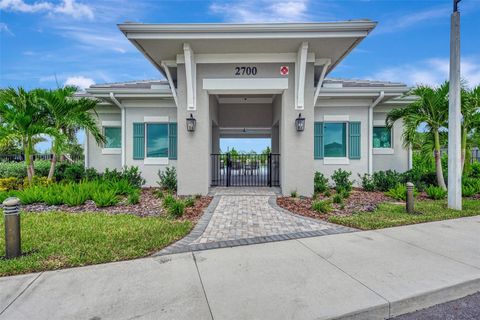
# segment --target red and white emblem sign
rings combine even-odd
[[[284,76],[284,75],[288,75],[289,71],[289,67],[287,66],[281,66],[280,69],[280,74]]]

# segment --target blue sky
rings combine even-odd
[[[360,78],[399,81],[412,85],[419,83],[436,85],[448,78],[449,34],[449,16],[453,3],[449,0],[414,1],[376,0],[317,0],[254,0],[224,1],[208,0],[186,1],[174,0],[164,1],[64,0],[60,1],[46,0],[0,0],[0,87],[8,86],[41,87],[51,88],[71,84],[83,87],[96,83],[159,78],[160,74],[125,38],[116,27],[117,23],[128,21],[151,23],[226,22],[247,22],[330,21],[366,18],[380,22],[377,28],[331,73],[329,77]],[[462,76],[472,86],[480,83],[480,45],[478,40],[480,15],[480,0],[462,0],[460,7],[462,18]]]

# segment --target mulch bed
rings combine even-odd
[[[339,204],[332,203],[333,210],[327,214],[323,214],[313,210],[311,207],[313,202],[312,198],[302,197],[298,198],[286,197],[281,197],[277,198],[277,203],[280,207],[297,214],[317,219],[327,220],[329,216],[335,215],[340,216],[349,216],[356,212],[370,212],[375,210],[380,203],[387,202],[393,202],[395,201],[388,197],[382,192],[367,192],[360,189],[354,189],[348,199],[344,199],[343,209]],[[322,200],[326,200],[327,198],[323,196],[319,196],[317,199]]]
[[[166,212],[162,206],[162,200],[155,194],[158,192],[158,188],[144,188],[141,192],[139,204],[132,205],[126,204],[126,199],[123,199],[118,205],[107,207],[97,207],[93,201],[89,200],[84,205],[71,207],[66,205],[51,206],[44,204],[35,204],[22,206],[23,211],[34,212],[59,211],[75,213],[86,212],[103,212],[113,214],[132,214],[140,217],[157,216],[166,216]],[[212,197],[201,197],[196,200],[194,206],[185,209],[185,213],[179,220],[189,220],[196,223],[203,214],[204,209],[206,208],[212,199]]]

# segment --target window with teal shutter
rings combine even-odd
[[[133,123],[133,159],[138,160],[144,159],[145,155],[145,127],[144,123]]]
[[[314,125],[314,159],[323,159],[324,155],[323,136],[323,129],[324,123],[322,122],[315,122]]]
[[[349,122],[349,158],[352,159],[360,159],[361,157],[361,123],[359,122]]]
[[[178,159],[177,158],[177,123],[170,123],[169,126],[169,159],[174,160]]]

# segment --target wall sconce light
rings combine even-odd
[[[296,130],[299,132],[304,131],[305,127],[305,118],[301,116],[301,113],[299,113],[299,115],[297,119],[295,121]]]
[[[186,119],[187,127],[187,131],[191,132],[195,131],[196,125],[196,120],[193,116],[193,114],[190,114],[190,117]]]

